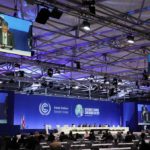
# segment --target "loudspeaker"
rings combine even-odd
[[[61,15],[62,17],[63,12],[59,10],[57,9],[59,8],[53,7],[55,8],[51,11],[50,16],[50,17],[58,19],[60,19]]]
[[[42,8],[38,14],[35,21],[39,23],[44,24],[46,23],[50,16],[50,13],[48,9],[44,8]]]

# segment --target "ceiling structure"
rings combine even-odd
[[[91,4],[95,9],[95,13],[90,12],[88,5],[84,4],[82,0],[34,0],[30,1],[18,0],[1,0],[0,9],[1,12],[12,16],[16,16],[23,19],[29,20],[33,22],[33,38],[34,43],[32,48],[34,52],[33,57],[28,57],[16,55],[11,55],[4,53],[0,53],[0,79],[2,82],[0,86],[1,89],[13,90],[17,92],[26,92],[30,94],[36,93],[37,94],[69,96],[76,97],[103,100],[115,99],[119,100],[144,99],[150,97],[149,93],[150,91],[148,75],[148,66],[147,57],[150,52],[150,14],[150,0],[95,0],[95,4]],[[36,17],[40,9],[44,7],[50,9],[56,7],[63,12],[62,16],[58,19],[50,17],[45,24],[42,24],[35,22]],[[87,20],[90,24],[90,31],[85,31],[83,28],[83,21]],[[133,35],[135,42],[131,44],[127,42],[127,35]],[[24,73],[23,77],[18,76],[18,71],[23,71]],[[51,74],[47,74],[49,70]]]

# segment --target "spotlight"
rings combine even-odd
[[[82,0],[82,4],[85,5],[94,5],[95,4],[95,0]]]
[[[109,96],[111,96],[115,95],[115,90],[116,89],[112,88],[110,89],[109,90]]]
[[[49,88],[53,88],[53,82],[49,82],[48,85]]]
[[[90,23],[88,21],[84,20],[83,23],[83,29],[86,31],[90,31]]]
[[[104,76],[104,85],[108,80],[106,76]]]
[[[112,84],[116,86],[118,85],[118,81],[117,78],[113,78],[113,80]]]
[[[24,71],[19,71],[19,77],[24,77]]]
[[[15,82],[12,78],[11,80],[10,78],[9,83],[15,83]]]
[[[131,44],[135,43],[134,42],[134,36],[132,35],[128,35],[127,38],[127,42]]]
[[[143,73],[143,80],[148,80],[148,74],[146,70],[144,70]]]
[[[60,19],[61,15],[62,17],[63,12],[57,9],[59,8],[55,7],[54,8],[50,13],[50,17],[58,19]]]
[[[78,61],[73,62],[76,64],[76,68],[79,69],[81,69],[80,62]]]
[[[47,75],[50,77],[54,76],[53,75],[53,69],[49,68],[47,71]]]
[[[45,88],[46,86],[47,88],[47,82],[45,82],[47,81],[43,82],[42,81],[41,86]]]
[[[73,88],[77,90],[78,88],[79,90],[79,86],[77,85]]]
[[[139,89],[139,82],[137,81],[136,80],[135,84],[138,89]]]
[[[15,68],[20,68],[20,64],[16,63],[14,65]]]
[[[39,13],[38,13],[36,18],[35,21],[42,24],[45,24],[49,18],[50,14],[49,10],[45,8],[42,8]]]
[[[95,6],[94,5],[90,5],[89,7],[90,13],[91,13],[95,15]]]

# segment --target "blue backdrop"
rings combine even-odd
[[[133,102],[125,102],[127,103],[123,103],[123,126],[126,126],[130,128],[130,130],[131,130],[135,131],[137,128],[137,111],[136,106],[137,104]]]
[[[57,125],[69,125],[73,124],[77,125],[82,124],[109,124],[110,126],[114,125],[116,126],[120,124],[120,118],[121,112],[119,104],[116,104],[111,102],[107,102],[88,100],[74,99],[70,98],[53,97],[30,95],[17,94],[16,96],[15,94],[14,111],[14,123],[15,125],[19,125],[21,124],[21,120],[23,117],[25,122],[27,130],[28,129],[43,129],[45,124],[51,124],[54,129]]]
[[[3,123],[7,123],[7,106],[8,108],[7,103],[7,99],[8,93],[2,93],[1,91],[0,96],[0,124]]]

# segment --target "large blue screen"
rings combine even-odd
[[[14,124],[16,125],[20,125],[21,123],[22,118],[24,118],[24,121],[27,129],[43,129],[45,124],[49,124],[52,125],[52,128],[56,128],[56,125],[61,125],[59,126],[68,125],[76,124],[74,125],[85,124],[94,124],[98,125],[101,124],[116,125],[116,126],[120,124],[120,109],[119,105],[114,103],[108,102],[97,101],[66,98],[42,96],[17,94],[16,96],[15,94],[14,113]]]

